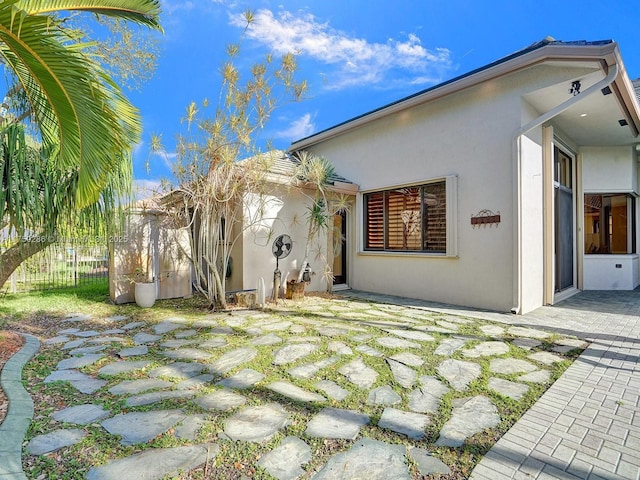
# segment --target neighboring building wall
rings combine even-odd
[[[630,193],[638,197],[638,169],[637,154],[632,147],[583,147],[581,150],[583,162],[583,183],[584,193],[600,193],[604,194],[621,193]],[[640,285],[640,265],[638,252],[636,243],[636,253],[624,255],[606,254],[585,254],[583,262],[583,285],[585,290],[630,290]],[[636,240],[638,237],[638,218],[639,202],[635,197],[636,211]],[[584,242],[584,233],[579,240]]]
[[[242,241],[244,260],[242,264],[244,289],[255,289],[259,278],[264,278],[266,297],[273,296],[273,283],[276,260],[272,253],[272,244],[279,235],[286,234],[290,236],[293,242],[292,252],[287,257],[279,261],[279,269],[282,274],[282,286],[288,281],[297,277],[304,255],[308,231],[307,219],[307,207],[311,204],[313,192],[309,191],[302,193],[296,189],[274,184],[265,200],[253,200],[249,194],[245,206],[245,228]],[[312,270],[311,283],[306,287],[306,291],[327,291],[327,284],[323,274],[324,260],[327,250],[326,234],[320,234],[317,242],[312,246],[309,261]],[[264,212],[260,221],[256,214],[262,204]]]
[[[109,287],[111,300],[117,304],[135,302],[133,277],[138,268],[148,272],[148,280],[155,279],[157,286],[157,299],[177,298],[191,296],[191,266],[188,258],[189,246],[189,239],[186,231],[162,221],[163,216],[145,211],[139,211],[129,214],[124,231],[114,236],[118,241],[110,244]]]

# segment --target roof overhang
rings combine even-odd
[[[579,103],[582,108],[590,108],[593,113],[579,118],[591,121],[591,126],[586,128],[588,121],[573,127],[571,121],[579,106],[556,119],[561,129],[569,134],[591,131],[577,136],[577,143],[594,138],[591,133],[598,132],[598,139],[606,139],[606,143],[625,144],[636,143],[640,124],[640,110],[633,86],[624,67],[617,43],[608,41],[606,42],[584,43],[543,42],[540,46],[529,48],[476,70],[330,128],[292,143],[289,150],[298,151],[343,134],[385,117],[456,93],[494,79],[545,63],[550,64],[591,68],[592,73],[584,82],[593,84],[606,76],[610,65],[617,64],[619,68],[619,73],[611,86],[612,95],[592,95]],[[558,100],[562,94],[566,100],[569,84],[565,82],[557,85],[555,90],[541,91],[539,95],[531,94],[525,99],[543,113],[548,104]],[[602,129],[602,115],[606,116],[608,128]],[[621,126],[618,120],[626,120],[626,125]]]
[[[276,173],[268,173],[265,178],[267,182],[277,185],[282,185],[287,187],[291,187],[295,186],[301,188],[305,188],[311,190],[315,190],[316,186],[310,183],[301,182],[290,176]],[[325,187],[327,191],[339,194],[355,196],[359,190],[359,186],[356,184],[348,182],[333,181],[333,182]]]
[[[265,180],[270,183],[278,185],[293,186],[314,190],[316,187],[310,183],[306,183],[297,177],[297,169],[298,165],[293,157],[284,151],[271,151],[264,155],[269,155],[268,171],[266,173]],[[350,195],[355,195],[359,189],[358,185],[343,177],[334,172],[329,179],[326,189],[334,193]]]

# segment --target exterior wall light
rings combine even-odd
[[[580,92],[581,88],[581,80],[577,80],[572,82],[571,86],[569,89],[569,93],[573,95],[573,96],[577,96]]]

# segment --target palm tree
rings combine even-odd
[[[25,99],[28,115],[21,112],[16,116],[0,114],[0,231],[4,228],[17,236],[14,240],[4,240],[0,248],[0,287],[22,262],[48,245],[48,241],[28,242],[25,238],[29,233],[40,239],[51,239],[65,225],[76,225],[84,219],[104,218],[105,210],[115,204],[131,183],[131,149],[141,135],[141,121],[137,111],[96,59],[85,50],[91,43],[85,43],[80,31],[66,27],[63,14],[68,11],[82,11],[118,18],[160,30],[159,19],[160,9],[158,0],[1,0],[0,5],[0,59],[15,76],[16,84],[9,92]],[[30,145],[25,136],[22,121],[30,115],[39,128],[41,147]],[[0,112],[7,108],[3,103]]]
[[[131,181],[131,162],[120,162],[120,171],[111,172],[99,200],[81,209],[76,208],[74,192],[78,177],[78,170],[73,168],[61,169],[51,157],[26,135],[24,125],[13,123],[0,131],[0,216],[0,287],[23,261],[47,247],[60,238],[70,238],[84,233],[88,236],[105,238],[109,227],[113,224],[121,194]],[[3,231],[11,236],[3,238]]]
[[[160,30],[159,20],[160,8],[158,0],[3,0],[0,4],[0,53],[6,66],[14,73],[18,86],[25,96],[33,117],[39,128],[44,147],[52,153],[61,167],[75,166],[78,172],[76,199],[80,207],[95,202],[107,182],[107,172],[116,170],[123,157],[139,139],[141,132],[141,121],[138,113],[99,63],[84,51],[89,44],[84,42],[78,30],[65,28],[64,17],[57,15],[71,10],[88,12],[119,18]]]

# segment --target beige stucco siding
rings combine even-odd
[[[231,275],[225,281],[225,291],[228,292],[240,290],[244,289],[243,262],[243,239],[242,224],[239,223],[234,226],[231,238],[234,242],[231,248],[230,254],[231,264],[230,269]],[[236,218],[242,218],[242,212],[238,212]],[[240,205],[238,208],[241,209]]]
[[[582,116],[582,101],[593,112],[606,112],[608,121],[617,114],[609,109],[611,97],[601,95],[599,83],[607,71],[594,59],[574,59],[571,55],[532,63],[518,70],[505,70],[495,67],[425,92],[295,143],[293,149],[307,149],[332,161],[337,171],[360,186],[355,215],[350,216],[354,240],[350,243],[351,287],[465,305],[525,313],[555,299],[553,224],[553,143],[559,139],[576,156],[575,169],[584,168],[575,179],[576,216],[580,214],[581,195],[592,185],[595,191],[638,191],[638,166],[631,148],[582,147],[586,140],[593,140],[595,145],[616,142],[623,144],[618,131],[601,132],[598,115]],[[454,177],[457,183],[455,219],[448,218],[448,233],[455,235],[455,248],[440,256],[403,252],[366,252],[363,247],[363,196],[369,192]],[[485,210],[501,214],[499,225],[472,228],[470,218]],[[579,221],[575,218],[576,284],[581,286],[582,274]],[[569,88],[575,83],[580,83],[584,96]],[[563,128],[576,137],[563,133]]]
[[[513,295],[513,238],[512,135],[521,118],[519,97],[504,95],[504,87],[513,81],[503,80],[394,115],[313,147],[312,151],[325,157],[332,162],[339,173],[358,184],[363,192],[456,175],[458,180],[457,199],[457,224],[458,258],[408,254],[373,254],[362,251],[362,229],[361,202],[356,222],[357,242],[351,242],[353,270],[349,283],[354,288],[510,311]],[[470,217],[485,209],[501,214],[501,224],[472,228]]]
[[[583,176],[584,192],[591,193],[638,192],[638,186],[637,163],[633,149],[627,145],[619,147],[584,147],[580,149],[583,156]]]
[[[156,298],[161,299],[188,297],[192,295],[189,234],[186,229],[173,223],[171,219],[162,213],[134,210],[127,217],[124,229],[115,236],[119,241],[110,245],[109,285],[110,289],[110,298],[117,304],[134,302],[134,285],[136,270],[144,271],[147,278],[140,278],[141,281],[155,281],[157,287]]]
[[[279,269],[282,273],[282,282],[296,278],[304,257],[308,227],[306,222],[307,208],[313,197],[313,191],[302,191],[282,185],[272,184],[266,199],[252,201],[249,194],[245,203],[245,228],[242,241],[243,249],[243,289],[255,289],[259,277],[263,278],[265,283],[265,291],[268,297],[273,294],[273,280],[276,260],[272,253],[272,244],[279,235],[288,234],[293,241],[293,247],[289,256],[279,261]],[[312,246],[309,261],[313,273],[311,283],[307,286],[306,291],[326,291],[327,283],[323,273],[324,260],[327,254],[327,236],[323,233]],[[263,215],[257,215],[259,205],[263,205]]]
[[[522,248],[520,254],[522,259],[521,263],[522,273],[522,311],[527,312],[540,306],[543,302],[544,272],[543,212],[542,140],[539,134],[541,130],[537,129],[529,135],[522,139],[521,185],[522,193]]]

